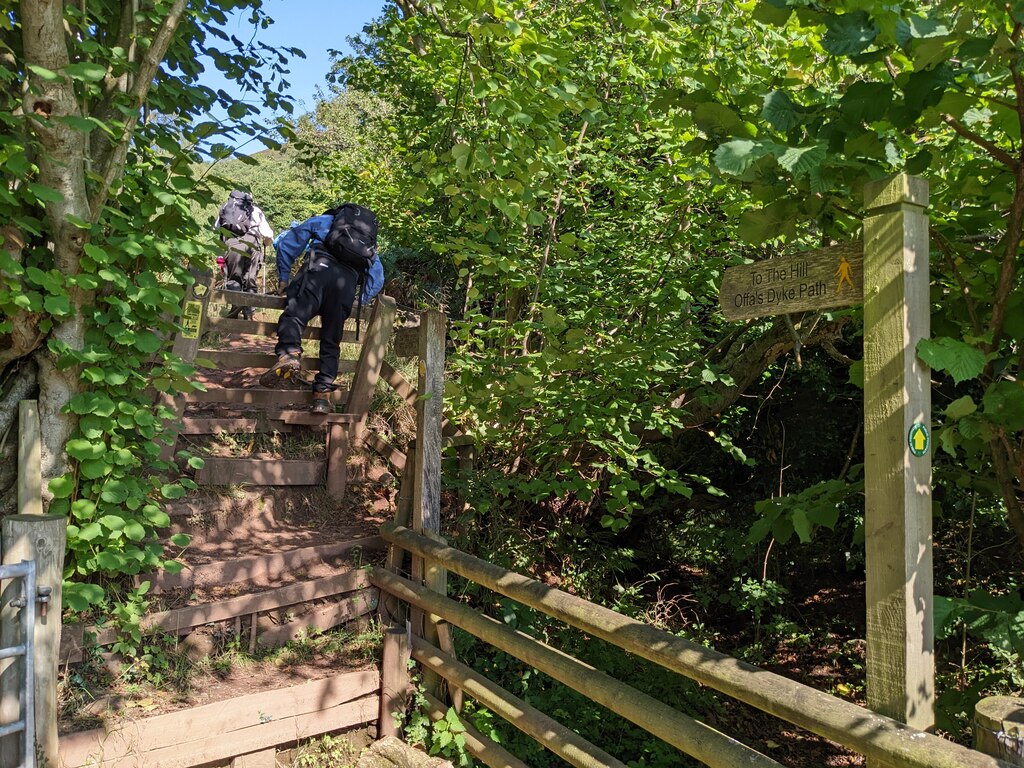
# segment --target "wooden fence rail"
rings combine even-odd
[[[1011,768],[1010,764],[959,745],[770,672],[738,660],[482,560],[390,522],[381,528],[383,538],[405,551],[648,660],[858,752],[883,765],[897,765],[907,768]],[[412,603],[474,634],[484,626],[459,611],[451,610],[444,598],[399,583],[393,573],[374,568],[370,582]],[[580,670],[576,672],[589,681],[582,692],[594,699],[598,684],[606,682],[602,673],[592,676]],[[539,657],[522,659],[539,667]],[[744,763],[718,763],[712,765],[739,765]]]

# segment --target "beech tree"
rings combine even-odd
[[[253,118],[258,108],[199,85],[204,56],[255,99],[273,108],[290,107],[280,96],[286,60],[282,53],[225,33],[226,14],[245,7],[253,26],[269,24],[259,2],[160,0],[92,0],[76,3],[18,0],[0,20],[0,162],[5,176],[0,195],[0,435],[16,427],[17,402],[29,396],[38,398],[42,432],[42,465],[48,512],[69,514],[67,577],[78,582],[65,592],[73,606],[103,599],[100,587],[86,584],[158,564],[162,552],[151,534],[169,520],[155,501],[183,493],[182,485],[159,478],[161,417],[153,392],[189,389],[192,370],[169,355],[169,342],[192,262],[202,265],[210,256],[209,222],[193,219],[191,205],[212,203],[211,177],[197,180],[190,166],[205,154],[223,158],[233,153],[227,142],[247,134],[279,146]],[[13,509],[11,461],[4,460],[2,510]],[[214,105],[226,110],[231,119],[223,123],[203,118]]]

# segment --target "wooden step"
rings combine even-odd
[[[312,389],[281,390],[258,388],[211,388],[205,391],[192,391],[185,396],[188,403],[215,403],[265,405],[301,405],[310,406],[313,401]],[[336,404],[344,402],[348,394],[348,389],[339,389],[331,393],[331,401]]]
[[[59,764],[65,768],[101,765],[105,768],[166,768],[224,762],[236,756],[281,746],[293,747],[298,737],[311,738],[328,732],[376,721],[379,715],[380,697],[380,676],[377,669],[346,673],[281,689],[260,692],[148,718],[127,719],[113,728],[105,727],[63,735],[59,741]]]
[[[213,368],[221,369],[259,368],[264,369],[271,367],[277,361],[277,357],[274,353],[251,352],[209,349],[200,349],[197,354],[196,364],[205,359],[215,364]],[[302,357],[301,364],[302,370],[319,370],[319,358],[315,356]],[[339,373],[350,373],[355,372],[357,361],[348,359],[339,360]]]
[[[252,307],[284,310],[286,298],[275,294],[268,294],[254,293],[221,289],[215,289],[210,292],[210,304],[219,303],[235,306]]]
[[[293,426],[317,426],[335,423],[356,423],[359,419],[357,415],[344,413],[320,414],[302,410],[275,410],[273,414],[269,413],[245,417],[209,417],[183,416],[180,435],[251,434],[271,432],[291,432]]]
[[[195,565],[173,574],[164,571],[138,576],[137,581],[150,581],[153,594],[180,587],[190,588],[215,584],[227,584],[257,580],[274,581],[307,565],[314,564],[356,549],[367,551],[378,551],[385,548],[384,539],[377,535],[347,541],[301,548],[288,551]]]
[[[296,460],[206,457],[204,467],[196,471],[195,482],[201,485],[257,485],[286,486],[317,485],[324,482],[326,469],[326,460]]]
[[[271,322],[233,318],[207,316],[203,328],[204,333],[210,332],[260,335],[268,337],[277,337],[277,321]],[[302,339],[320,339],[320,327],[307,326],[302,333]],[[357,340],[355,331],[345,330],[341,339],[342,343],[361,344],[362,340]]]
[[[175,636],[186,634],[194,627],[294,605],[370,588],[368,577],[364,569],[352,569],[331,576],[228,599],[150,614],[141,619],[142,630],[159,629]],[[117,627],[70,625],[63,628],[59,656],[61,663],[82,661],[87,634],[90,645],[101,646],[113,644],[119,639]]]

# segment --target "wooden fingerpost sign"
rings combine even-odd
[[[930,400],[929,371],[916,355],[917,342],[930,334],[927,200],[929,184],[921,178],[904,175],[865,184],[864,244],[847,244],[729,268],[724,273],[719,303],[726,319],[735,320],[864,304],[865,529],[867,620],[867,698],[870,709],[926,731],[933,725],[934,686],[931,521]]]
[[[925,180],[905,175],[865,185],[864,251],[865,255],[864,346],[865,518],[867,622],[867,702],[870,709],[926,731],[934,725],[934,659],[930,429],[930,374],[915,352],[918,342],[930,335],[928,218],[925,213],[929,191]]]

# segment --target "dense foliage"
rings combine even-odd
[[[862,184],[894,172],[920,173],[931,185],[933,336],[917,350],[934,371],[937,574],[942,727],[956,733],[977,696],[1024,685],[1024,607],[1020,599],[1020,553],[1024,538],[1024,393],[1018,380],[1024,324],[1018,269],[1024,213],[1024,73],[1020,66],[1024,13],[1018,4],[776,0],[718,4],[625,0],[456,0],[389,4],[332,73],[338,86],[284,129],[284,147],[249,122],[254,109],[201,86],[200,53],[274,107],[284,86],[260,75],[259,62],[276,78],[285,72],[277,55],[221,31],[233,3],[146,2],[134,18],[111,0],[91,0],[52,19],[38,0],[22,0],[0,24],[3,121],[0,276],[0,434],[9,426],[17,401],[37,390],[44,411],[50,511],[69,514],[69,602],[77,607],[101,599],[100,585],[155,565],[162,556],[151,536],[168,521],[160,503],[185,491],[158,456],[162,411],[153,396],[189,387],[190,369],[171,358],[166,343],[193,264],[209,261],[207,222],[222,183],[251,189],[278,229],[345,198],[372,206],[381,218],[390,292],[409,305],[443,307],[452,319],[447,407],[480,448],[479,472],[461,490],[471,505],[448,529],[491,559],[587,595],[758,661],[770,659],[774,644],[830,642],[840,629],[800,627],[795,604],[822,585],[839,589],[863,569],[859,309],[727,324],[717,310],[717,290],[725,266],[859,236]],[[461,654],[536,700],[565,702],[564,691],[468,644]],[[503,620],[586,652],[587,643],[501,602],[490,606]],[[259,138],[269,149],[255,157],[228,159],[239,135]],[[23,33],[27,18],[61,34],[33,47]],[[646,765],[671,762],[623,734],[627,749]],[[698,712],[712,706],[696,692],[680,688],[676,705]],[[219,124],[203,114],[219,102],[233,120]],[[269,23],[256,2],[250,11],[255,26]],[[704,623],[725,615],[731,628]]]
[[[12,426],[20,398],[39,397],[48,511],[69,517],[65,599],[77,610],[104,599],[103,585],[160,565],[163,555],[155,535],[170,522],[162,502],[184,495],[186,486],[160,457],[163,420],[170,414],[158,396],[190,389],[192,369],[169,354],[184,289],[195,281],[188,268],[210,263],[210,223],[191,214],[214,199],[210,180],[194,176],[191,164],[204,160],[203,152],[226,157],[232,148],[216,139],[250,135],[277,146],[250,117],[258,110],[200,84],[202,56],[273,107],[288,106],[278,94],[284,70],[276,52],[227,34],[222,28],[237,3],[92,2],[70,5],[25,0],[14,4],[0,21],[0,77],[3,81],[0,144],[4,181],[0,194],[3,248],[0,252],[0,434]],[[247,5],[254,27],[269,22],[257,3]],[[223,123],[203,118],[217,105],[231,117]],[[5,478],[4,510],[14,505],[9,476]]]

